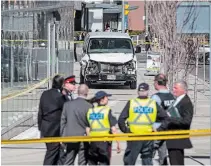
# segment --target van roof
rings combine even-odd
[[[127,33],[115,32],[89,32],[88,34],[90,38],[124,38],[131,39],[129,35]]]

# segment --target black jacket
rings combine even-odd
[[[181,116],[181,118],[174,118],[170,117],[168,121],[168,130],[189,130],[190,128],[193,116],[193,105],[188,95],[185,95],[184,97],[176,106]],[[175,140],[167,140],[166,142],[168,150],[169,149],[185,149],[192,148],[192,145],[190,139],[177,139]]]
[[[40,130],[41,134],[43,137],[47,137],[60,136],[60,125],[62,109],[65,102],[65,98],[64,97],[58,89],[49,89],[51,90],[44,91],[42,95],[41,95],[39,107],[38,118],[38,129]]]
[[[127,119],[129,116],[129,112],[130,102],[128,101],[122,112],[119,117],[118,122],[119,127],[122,132],[126,133],[130,133],[130,131],[128,127],[127,127],[125,123]],[[166,121],[167,117],[168,117],[166,112],[156,103],[157,107],[157,117],[156,122],[161,122],[162,124],[157,130],[157,131],[161,131],[167,129],[167,125]],[[148,97],[138,97],[141,99],[145,99]]]

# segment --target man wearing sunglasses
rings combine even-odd
[[[64,79],[63,87],[62,92],[62,93],[64,96],[66,102],[70,101],[74,99],[73,93],[76,89],[76,86],[75,86],[77,83],[75,79],[75,75],[72,75],[68,77]],[[66,144],[62,143],[61,144],[62,148],[60,150],[60,163],[58,164],[63,165],[66,160]]]

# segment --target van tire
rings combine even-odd
[[[91,86],[91,82],[88,81],[84,81],[84,85],[85,83],[90,89],[92,85]]]
[[[80,84],[84,84],[84,76],[82,74],[82,69],[80,72]]]
[[[130,89],[136,89],[137,87],[137,81],[132,81],[130,84]]]

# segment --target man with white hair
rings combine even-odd
[[[87,85],[83,84],[81,84],[78,88],[78,98],[74,100],[66,102],[64,105],[61,118],[61,126],[60,135],[65,137],[66,136],[82,136],[86,135],[86,127],[88,124],[86,117],[89,108],[92,108],[92,105],[86,101],[86,99],[88,95],[89,89]],[[84,142],[80,142],[74,143],[75,142],[70,142],[66,144],[66,158],[64,164],[65,165],[73,165],[77,154],[78,154],[78,165],[86,165],[88,160],[87,156],[88,150],[88,143]]]
[[[175,83],[174,84],[173,89],[173,93],[176,98],[176,100],[172,105],[178,112],[177,116],[174,116],[177,114],[169,114],[170,118],[169,116],[168,130],[190,130],[190,128],[193,116],[193,105],[187,93],[188,91],[188,87],[186,82],[184,81],[179,81]],[[189,138],[186,139],[167,140],[166,143],[168,151],[171,166],[172,165],[184,165],[184,149],[189,149],[193,147]]]
[[[162,122],[161,123],[161,125],[157,130],[157,131],[161,131],[167,129],[167,122],[166,124],[167,113],[159,106],[158,105],[155,100],[151,99],[148,97],[149,91],[149,85],[145,83],[141,83],[138,88],[138,97],[128,101],[119,118],[118,122],[120,130],[125,133],[131,133],[138,134],[149,133],[153,132],[153,124],[158,121]],[[152,161],[153,155],[153,141],[128,141],[126,150],[124,156],[124,165],[135,165],[137,157],[138,157],[139,153],[141,153],[142,163],[142,165],[153,165]],[[126,120],[128,123],[128,125],[125,124]]]

